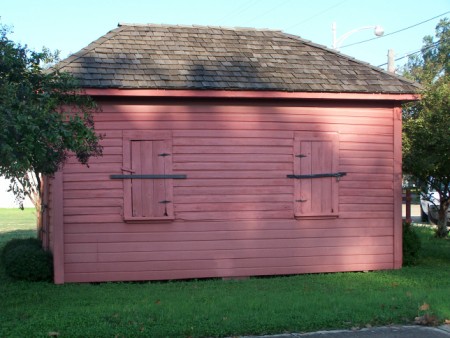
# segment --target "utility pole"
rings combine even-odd
[[[388,63],[387,70],[390,74],[391,73],[395,74],[395,66],[394,55],[394,51],[393,49],[389,49],[388,52]]]

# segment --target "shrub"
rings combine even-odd
[[[9,252],[15,248],[24,244],[33,246],[33,245],[41,249],[42,245],[41,241],[37,238],[31,238],[31,237],[26,239],[20,238],[21,239],[18,238],[12,239],[6,243],[2,250],[0,255],[0,259],[4,262],[4,258],[7,254]]]
[[[410,222],[403,221],[403,265],[408,266],[417,264],[419,256],[419,252],[421,248],[421,243],[419,237],[413,228]]]
[[[51,280],[53,274],[52,267],[52,257],[51,253],[44,250],[39,240],[34,238],[30,238],[28,239],[13,239],[6,244],[2,252],[2,259],[7,275],[15,279],[31,281],[36,281]]]

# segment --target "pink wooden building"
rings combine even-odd
[[[43,224],[44,241],[54,253],[55,283],[136,280],[157,280],[352,271],[400,268],[402,263],[401,186],[401,103],[416,99],[417,86],[406,80],[295,36],[278,31],[266,30],[150,25],[121,25],[58,65],[78,77],[87,94],[95,98],[102,111],[95,116],[96,129],[103,134],[104,156],[90,161],[88,168],[71,159],[49,183],[46,195],[48,211]]]

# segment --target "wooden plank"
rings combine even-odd
[[[199,138],[181,138],[183,137],[174,138],[173,141],[174,146],[186,146],[190,147],[199,146],[226,146],[230,147],[253,146],[284,147],[292,147],[292,139],[276,138],[273,137],[261,138],[239,137],[233,136],[233,132],[230,131],[230,135],[221,137],[219,135],[215,138],[197,137]]]
[[[178,130],[196,128],[200,129],[239,130],[252,130],[256,129],[263,130],[271,130],[292,131],[296,130],[329,132],[352,133],[360,134],[362,132],[373,135],[386,135],[392,133],[392,127],[388,126],[373,126],[369,125],[356,128],[352,125],[338,124],[293,123],[273,122],[246,122],[224,121],[140,121],[138,127],[148,130],[156,130],[167,129]],[[96,126],[101,129],[119,130],[128,129],[132,129],[136,127],[135,122],[117,121],[119,122],[97,122]]]
[[[118,153],[119,151],[121,152],[123,140],[122,142],[122,136],[120,136],[120,138],[105,137],[100,141],[100,145],[104,147],[103,149],[109,148],[116,147]]]
[[[218,203],[219,205],[223,203],[261,203],[268,202],[272,203],[283,202],[287,202],[292,203],[294,198],[292,194],[268,194],[246,195],[241,194],[237,195],[182,195],[174,196],[174,203],[179,205],[183,204],[208,203]]]
[[[147,114],[151,115],[155,114],[159,115],[164,112],[170,109],[170,113],[179,115],[196,114],[223,114],[227,115],[240,114],[244,113],[248,115],[255,114],[274,115],[311,115],[316,117],[318,115],[326,116],[353,117],[363,117],[373,119],[387,119],[391,118],[391,112],[389,108],[352,106],[339,107],[338,104],[326,106],[323,102],[317,102],[310,105],[304,104],[300,106],[296,104],[291,105],[278,102],[274,104],[269,102],[262,104],[255,101],[240,105],[227,102],[222,104],[217,104],[217,101],[211,101],[203,103],[175,104],[170,102],[155,104],[146,104],[141,102],[130,104],[123,102],[111,104],[107,102],[102,104],[102,112],[95,116],[100,116],[104,115],[109,116],[121,116],[121,114]]]
[[[369,135],[365,134],[363,129],[358,129],[359,133],[341,133],[339,137],[340,138],[340,142],[346,143],[347,142],[362,142],[372,144],[383,144],[390,145],[392,148],[392,131],[384,135],[383,134],[377,135]],[[362,140],[361,135],[365,135],[363,139]]]
[[[340,161],[340,165],[345,165],[366,166],[372,166],[370,167],[382,166],[393,167],[393,159],[391,158],[342,158],[341,156]]]
[[[54,174],[54,176],[51,185],[51,197],[52,201],[51,208],[52,234],[53,239],[52,244],[53,261],[54,279],[54,284],[62,284],[65,282],[64,247],[64,229],[63,212],[64,202],[63,179],[63,173],[59,171]]]
[[[205,187],[228,186],[269,186],[292,186],[292,180],[285,177],[283,178],[275,178],[253,179],[252,178],[246,179],[239,178],[217,179],[211,178],[213,179],[206,178],[202,179],[196,178],[191,178],[190,176],[185,180],[180,180],[176,182],[175,186],[180,187]],[[275,177],[284,177],[276,174],[272,175]]]
[[[360,149],[362,150],[341,150],[340,155],[341,158],[371,158],[375,159],[380,158],[387,158],[392,159],[393,157],[393,152],[391,151],[378,151],[366,149],[366,150]]]
[[[196,212],[178,212],[176,215],[177,219],[189,221],[212,220],[227,220],[232,219],[236,220],[247,219],[272,219],[289,218],[293,217],[293,212],[289,210],[283,210],[281,211],[230,211],[204,212],[200,213]]]
[[[166,201],[172,201],[167,195],[168,184],[172,184],[172,180],[163,179],[165,180],[157,180],[153,181],[153,196],[152,207],[153,211],[152,214],[156,217],[167,216],[168,212],[166,211],[167,205],[161,202]],[[153,172],[157,173],[161,173],[165,174],[170,172],[167,167],[169,167],[168,162],[172,162],[172,155],[170,150],[165,146],[164,141],[154,141],[153,162]],[[164,153],[167,154],[171,154],[168,156],[159,156]]]
[[[344,219],[340,218],[334,219],[307,219],[297,220],[292,218],[288,219],[268,220],[243,220],[239,221],[231,220],[227,221],[223,220],[210,222],[206,221],[191,223],[176,220],[170,223],[156,223],[152,222],[150,227],[148,223],[127,224],[122,221],[98,223],[86,221],[85,223],[65,223],[65,233],[144,233],[167,232],[171,233],[184,232],[195,232],[199,231],[203,232],[226,231],[247,231],[251,230],[255,231],[274,230],[272,229],[281,230],[316,229],[361,228],[361,220],[357,219]],[[371,228],[384,227],[388,228],[393,226],[393,219],[366,219],[364,222],[364,227]]]
[[[106,223],[113,222],[111,223],[119,222],[123,222],[123,217],[120,213],[122,212],[118,208],[117,213],[113,214],[90,215],[65,215],[64,218],[64,223],[82,223],[80,224],[87,223]]]
[[[64,209],[64,215],[68,216],[71,215],[105,215],[120,214],[120,209],[116,207],[108,205],[109,206],[94,206],[88,205],[90,206],[77,207],[73,207],[65,206]]]
[[[172,135],[171,131],[163,131],[160,129],[149,128],[149,130],[142,130],[142,128],[136,128],[136,125],[131,128],[127,128],[130,130],[123,130],[123,137],[124,141],[147,141],[151,140],[153,141],[158,140],[162,140],[171,139]]]
[[[394,227],[393,231],[394,235],[394,252],[393,267],[396,269],[401,269],[403,260],[402,254],[403,240],[402,215],[401,211],[402,207],[402,200],[401,202],[402,194],[402,109],[399,107],[395,107],[393,111],[394,135],[393,143],[394,151],[394,166],[393,171],[394,181],[393,185],[394,209]]]
[[[200,267],[204,270],[211,270],[219,268],[266,268],[282,266],[311,265],[353,264],[376,263],[385,263],[392,262],[392,255],[387,254],[381,255],[362,255],[340,256],[302,257],[292,257],[256,259],[252,258],[248,258],[233,260],[210,259],[182,261],[162,261],[140,262],[117,262],[111,263],[107,262],[95,263],[79,263],[65,264],[65,270],[69,273],[104,272],[121,272],[125,271],[132,272],[136,272],[150,270],[164,271],[179,270],[188,270],[195,269]]]
[[[122,145],[122,139],[114,139],[106,140],[104,139],[100,141],[100,143],[103,147],[102,152],[103,157],[107,155],[122,155],[123,150]]]
[[[392,182],[393,178],[392,173],[390,174],[384,174],[370,173],[372,174],[358,173],[352,172],[352,174],[347,176],[341,177],[341,182],[354,181],[362,181],[366,182],[373,181],[381,182],[381,181],[385,182],[387,181]]]
[[[188,177],[188,181],[192,179],[223,179],[221,180],[230,179],[272,179],[277,177],[285,179],[287,174],[293,174],[292,167],[287,170],[274,170],[260,171],[262,170],[255,171],[249,170],[243,171],[239,170],[233,171],[222,171],[212,170],[192,171],[184,170],[182,168],[177,171],[180,172],[187,173]],[[183,185],[185,181],[179,180],[175,180],[173,185]]]
[[[362,140],[356,141],[356,140],[352,142],[340,142],[340,149],[343,150],[347,150],[366,151],[370,152],[374,151],[385,152],[392,152],[392,144],[390,143],[376,143],[362,142]]]
[[[260,211],[283,210],[293,210],[292,200],[288,202],[277,202],[271,201],[266,203],[262,202],[253,203],[249,202],[243,203],[242,202],[236,203],[206,203],[176,204],[174,208],[176,212],[192,212],[196,211],[202,213],[206,211]]]
[[[219,145],[215,146],[209,145],[197,146],[188,145],[184,146],[175,146],[172,152],[178,156],[181,154],[246,154],[251,155],[260,154],[291,155],[292,153],[292,146],[263,146],[265,145],[255,146],[246,145],[234,146]]]
[[[97,127],[99,126],[95,126],[96,132],[104,136],[104,139],[109,139],[113,138],[118,139],[122,139],[122,130],[107,130],[99,128]]]
[[[200,170],[235,170],[268,171],[282,171],[280,170],[288,171],[292,170],[292,162],[276,163],[265,163],[262,166],[261,163],[252,163],[244,162],[238,163],[226,162],[228,163],[212,162],[208,163],[206,162],[196,162],[178,163],[174,158],[173,168],[175,171]]]
[[[373,205],[376,204],[392,204],[393,202],[393,198],[391,197],[369,196],[359,196],[356,198],[353,196],[341,196],[339,200],[341,204],[341,205],[346,204],[358,205],[363,204]]]
[[[110,180],[109,178],[102,181],[98,180],[98,181],[81,181],[76,182],[74,181],[64,182],[64,189],[68,191],[71,190],[81,190],[104,189],[123,189],[123,184],[122,180]]]
[[[68,242],[65,246],[65,254],[80,253],[78,254],[87,253],[93,253],[97,254],[97,244],[95,243],[77,243],[73,244]]]
[[[143,206],[142,195],[143,189],[142,185],[145,181],[138,179],[136,180],[131,180],[131,194],[132,212],[132,216],[142,216],[143,212]],[[142,174],[142,162],[141,149],[143,146],[141,141],[131,141],[131,169],[137,174]]]
[[[311,248],[289,248],[267,249],[243,249],[238,252],[235,250],[179,251],[138,252],[102,253],[73,253],[65,255],[65,263],[71,263],[94,262],[109,262],[164,261],[200,260],[206,257],[210,259],[229,259],[252,258],[291,257],[305,257],[331,255],[337,256],[340,255],[375,255],[392,254],[393,249],[391,245],[385,245],[383,246],[356,246],[343,248],[339,247],[331,247],[325,248],[321,247]]]
[[[354,211],[350,212],[340,212],[340,217],[347,218],[354,218],[363,219],[372,218],[385,219],[389,219],[393,217],[393,213],[390,211]]]
[[[89,167],[93,165],[105,163],[121,163],[122,161],[122,156],[121,154],[119,155],[105,155],[98,157],[91,157],[88,162]],[[66,164],[79,164],[78,158],[74,157],[69,157],[66,162]]]
[[[367,197],[388,197],[392,198],[393,194],[392,189],[371,189],[369,190],[361,188],[361,189],[352,188],[346,189],[348,188],[341,188],[340,191],[340,195],[343,196],[352,196],[356,197],[360,196]]]
[[[65,171],[64,178],[64,183],[71,182],[89,182],[106,181],[110,181],[110,174],[108,173],[95,173],[97,174],[91,173],[66,173]]]
[[[119,163],[100,163],[93,166],[87,167],[80,164],[72,164],[68,163],[68,164],[64,166],[64,173],[72,173],[95,174],[105,173],[110,174],[121,174],[122,172],[121,167],[123,166]]]
[[[266,230],[222,230],[194,232],[190,231],[182,231],[170,233],[166,232],[138,233],[110,233],[66,234],[64,238],[66,243],[125,243],[129,242],[138,243],[142,243],[165,242],[168,246],[170,243],[181,242],[190,243],[191,250],[203,250],[205,246],[210,246],[212,242],[223,243],[226,241],[237,241],[235,246],[240,247],[241,240],[260,240],[264,239],[277,241],[280,246],[277,248],[287,248],[283,244],[285,239],[304,239],[309,238],[313,242],[312,238],[320,239],[323,238],[335,238],[336,242],[334,246],[341,247],[340,238],[347,238],[392,236],[392,229],[388,227],[343,228],[334,228],[327,229],[325,235],[323,229],[305,229],[283,230],[274,229]],[[99,252],[109,252],[102,249],[109,250],[107,246],[99,246]],[[316,243],[317,247],[321,247],[323,245]],[[353,245],[360,245],[356,241]]]
[[[367,190],[370,189],[392,189],[393,185],[393,181],[365,181],[367,182],[361,181],[353,181],[353,175],[348,174],[346,178],[341,180],[339,185],[343,188],[356,188],[363,189],[363,188]]]
[[[351,177],[350,176],[351,173],[364,174],[388,174],[392,175],[392,170],[393,170],[392,166],[374,166],[364,165],[346,164],[342,164],[342,163],[339,165],[340,171],[347,172],[347,176]]]
[[[123,204],[123,197],[118,197],[120,198],[99,198],[89,199],[85,198],[75,199],[65,199],[64,203],[65,207],[65,208],[70,207],[114,207],[117,211],[117,207],[121,207]]]
[[[228,240],[204,241],[182,241],[184,240],[165,242],[159,241],[147,242],[149,241],[131,242],[99,243],[95,242],[85,243],[66,243],[65,253],[109,253],[132,252],[154,252],[177,251],[197,251],[200,243],[202,250],[233,250],[237,251],[251,249],[308,248],[325,247],[339,247],[344,248],[356,245],[367,246],[392,245],[393,236],[381,236],[375,237],[371,236],[361,237],[340,237],[337,243],[337,238],[327,237],[275,239],[265,238],[267,239],[244,239],[232,241]]]
[[[347,211],[375,211],[373,212],[380,211],[388,211],[393,212],[394,208],[392,203],[386,204],[376,203],[378,204],[361,204],[353,203],[347,204],[341,203],[340,206],[340,210],[344,212]]]
[[[65,191],[65,199],[78,199],[83,198],[87,199],[96,198],[122,198],[124,193],[124,189],[105,189],[103,190],[69,190]]]
[[[152,252],[137,252],[105,253],[99,253],[98,255],[88,254],[76,254],[66,255],[71,260],[66,263],[72,262],[75,263],[83,260],[93,262],[110,262],[121,261],[125,262],[144,261],[153,261],[157,260],[164,261],[179,260],[179,261],[192,259],[196,260],[200,260],[206,257],[210,259],[240,259],[244,258],[301,257],[315,257],[331,255],[335,256],[344,255],[392,255],[392,246],[387,246],[360,247],[349,247],[344,250],[340,247],[316,248],[296,248],[264,249],[244,249],[237,252],[233,250],[186,251]]]
[[[298,199],[297,198],[297,192],[296,195],[296,200],[295,204],[299,206],[300,210],[300,215],[304,215],[313,213],[313,203],[312,199],[313,193],[313,184],[312,179],[306,179],[300,181]],[[300,163],[300,174],[304,175],[308,175],[313,173],[313,159],[312,154],[313,150],[311,141],[305,141],[295,140],[300,143],[300,150],[299,154],[294,155],[302,155],[306,156],[295,161]]]
[[[107,114],[102,114],[96,117],[95,123],[107,123],[121,121],[126,121],[138,123],[145,122],[168,122],[166,121],[177,122],[185,121],[194,122],[220,122],[224,121],[235,122],[259,122],[263,123],[267,122],[296,123],[309,123],[328,124],[385,126],[387,125],[392,126],[392,119],[390,115],[388,118],[380,118],[353,116],[350,117],[337,114],[330,114],[325,110],[318,110],[316,115],[302,114],[301,108],[296,110],[297,114],[282,114],[271,111],[264,112],[264,108],[260,108],[262,112],[247,112],[248,109],[243,109],[239,111],[231,111],[221,112],[213,108],[214,112],[209,111],[204,113],[200,112],[178,113],[171,112],[162,114],[160,113],[154,114],[147,112],[134,112],[133,109],[142,109],[137,104],[135,108],[123,113]],[[281,108],[276,108],[273,110],[278,110]]]
[[[250,162],[267,163],[276,162],[274,163],[283,162],[292,162],[292,154],[285,155],[277,154],[226,154],[221,152],[219,147],[216,154],[200,154],[178,155],[177,154],[175,158],[177,163],[188,162],[199,162],[203,163],[208,162],[208,163],[221,162],[226,163],[230,162],[235,163],[244,162],[248,163]]]
[[[226,130],[210,129],[206,130],[198,129],[187,129],[185,130],[174,130],[173,135],[174,145],[184,145],[177,142],[185,142],[192,138],[232,139],[236,139],[243,138],[248,141],[248,145],[252,145],[252,139],[255,138],[263,139],[267,138],[272,140],[285,139],[284,145],[291,145],[293,136],[293,131],[271,130],[240,130],[236,129],[232,130]],[[260,145],[258,142],[256,145]],[[277,143],[273,144],[277,146]]]
[[[263,187],[255,186],[249,187],[249,189],[245,190],[245,187],[236,187],[230,186],[232,187],[174,187],[174,193],[176,196],[183,195],[229,195],[252,194],[256,195],[263,194],[293,194],[293,187],[285,186],[267,186]]]
[[[139,213],[133,212],[133,216],[142,217],[155,217],[160,215],[155,212],[154,207],[158,200],[158,198],[155,194],[155,184],[158,183],[154,180],[139,180],[141,189],[138,196],[140,200],[141,209]],[[157,148],[156,143],[159,141],[134,141],[140,143],[141,147],[139,153],[135,154],[140,158],[141,164],[141,168],[134,174],[164,174],[162,170],[155,170],[155,163],[158,159]],[[132,182],[133,186],[138,180],[133,178]]]

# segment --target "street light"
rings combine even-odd
[[[343,41],[351,35],[355,33],[363,30],[374,29],[374,34],[378,37],[382,36],[384,34],[384,30],[381,26],[377,25],[373,26],[364,26],[350,31],[344,34],[340,37],[336,39],[336,24],[334,21],[332,24],[333,44],[333,49],[338,50]]]

